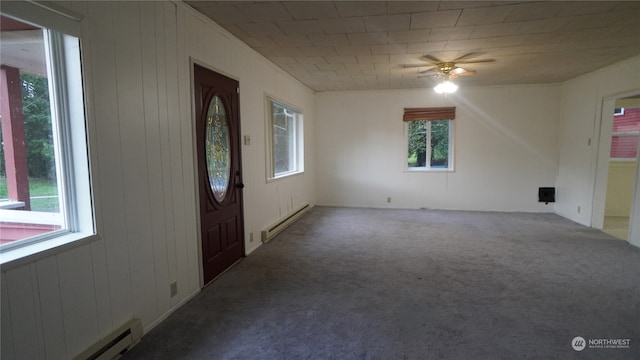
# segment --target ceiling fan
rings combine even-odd
[[[469,76],[477,74],[475,70],[468,70],[457,65],[460,64],[467,64],[493,62],[495,59],[486,59],[466,60],[479,55],[478,53],[471,52],[449,61],[444,61],[432,55],[425,55],[420,59],[428,63],[426,64],[405,64],[404,68],[417,67],[424,67],[430,65],[433,67],[420,71],[418,77],[424,77],[428,76],[437,77],[443,81],[433,88],[438,93],[444,93],[446,94],[455,92],[458,88],[451,80],[455,79],[462,76]]]
[[[444,61],[432,55],[425,55],[420,59],[426,62],[426,64],[405,64],[404,67],[406,68],[431,66],[433,67],[420,71],[418,77],[433,76],[446,80],[451,80],[463,76],[469,76],[477,74],[475,70],[468,70],[457,65],[460,64],[468,64],[494,62],[496,59],[469,59],[481,54],[471,52],[449,61]]]

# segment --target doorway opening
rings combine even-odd
[[[600,191],[600,206],[595,206],[594,221],[594,226],[617,238],[628,241],[633,223],[631,219],[634,206],[640,211],[640,206],[634,205],[634,194],[637,190],[638,158],[638,150],[640,142],[640,95],[605,100],[603,105],[597,180],[601,179],[596,189],[596,201]]]

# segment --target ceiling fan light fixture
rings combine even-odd
[[[440,83],[434,87],[435,92],[439,94],[443,94],[441,93],[448,94],[457,91],[458,87],[456,84],[449,80],[445,80]]]

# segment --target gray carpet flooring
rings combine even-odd
[[[640,249],[600,231],[581,226],[553,214],[412,210],[367,209],[315,207],[300,220],[231,269],[145,336],[140,343],[125,355],[123,359],[640,359]],[[572,348],[572,339],[579,336],[587,340],[628,339],[629,348],[596,348],[595,343],[578,352]]]

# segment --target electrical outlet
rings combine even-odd
[[[177,295],[177,282],[175,281],[171,283],[170,284],[170,296],[173,297]]]
[[[391,197],[387,197],[387,203],[391,203]]]
[[[250,236],[250,240],[249,238],[250,242],[253,242],[253,234],[251,231]]]
[[[577,213],[580,213],[581,212],[581,208],[582,207],[578,206],[577,211]]]

